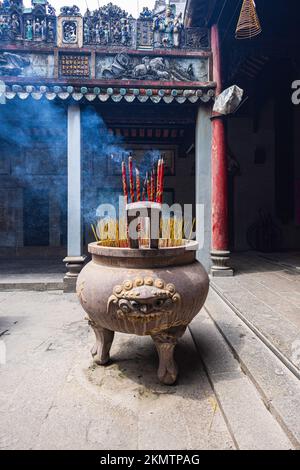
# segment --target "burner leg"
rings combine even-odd
[[[92,322],[90,322],[95,334],[96,338],[96,342],[92,349],[91,348],[91,353],[94,359],[94,362],[99,365],[103,365],[107,364],[110,360],[110,351],[114,337],[114,332],[95,324]]]
[[[171,335],[166,332],[158,335],[152,336],[152,338],[158,351],[159,359],[158,377],[161,382],[166,385],[171,385],[175,383],[177,378],[178,373],[178,369],[176,363],[174,359],[174,350],[177,343],[178,337],[174,335]]]

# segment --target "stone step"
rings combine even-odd
[[[284,432],[265,406],[258,392],[253,384],[243,372],[238,362],[234,357],[232,352],[206,311],[202,311],[191,325],[190,329],[196,345],[202,359],[212,387],[216,395],[219,406],[222,411],[229,430],[237,448],[241,450],[286,450],[294,448]]]
[[[264,288],[261,284],[257,282],[258,276],[248,279],[246,275],[239,275],[228,284],[221,279],[211,282],[211,286],[244,323],[248,326],[283,363],[300,379],[300,363],[296,349],[299,349],[300,339],[299,316],[300,312],[299,305],[299,294],[293,303],[293,295],[288,292],[277,298],[276,287],[272,290]]]
[[[291,441],[295,448],[300,448],[300,383],[298,379],[284,364],[262,341],[222,299],[213,289],[211,289],[206,303],[205,308],[217,328],[227,343],[240,364],[241,368],[255,386],[266,407],[280,425]],[[222,364],[216,372],[220,373],[221,368],[226,366],[226,362]],[[194,332],[194,336],[197,344],[201,343]],[[227,367],[231,368],[230,363]]]
[[[33,258],[21,257],[0,258],[0,292],[15,291],[42,291],[63,290],[63,280],[66,269],[64,264],[61,258],[46,257],[47,250],[45,252],[45,258],[37,257]]]
[[[21,291],[44,291],[63,290],[63,281],[49,282],[39,282],[35,281],[31,282],[0,282],[0,292]]]

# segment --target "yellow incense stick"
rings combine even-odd
[[[99,239],[97,235],[96,231],[93,224],[91,224],[91,227],[96,241],[99,242]]]
[[[193,229],[196,222],[196,218],[194,218],[192,224],[190,234],[188,239],[191,240]]]

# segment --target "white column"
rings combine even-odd
[[[82,254],[82,232],[81,209],[81,119],[80,106],[77,104],[68,105],[68,221],[67,219],[68,227],[67,258],[63,259],[67,267],[68,271],[64,279],[65,291],[69,292],[75,290],[76,282],[79,273],[83,266],[85,258]]]
[[[68,108],[68,257],[77,257],[82,255],[82,240],[81,217],[81,130],[80,107],[79,105],[70,105]]]
[[[199,244],[199,249],[197,257],[209,273],[211,266],[210,250],[211,252],[211,146],[212,142],[211,125],[211,106],[203,104],[199,107],[196,121],[195,136],[195,163],[196,207],[196,218],[197,222],[196,237]]]

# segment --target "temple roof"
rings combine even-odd
[[[120,102],[123,100],[128,103],[137,102],[145,103],[148,101],[157,104],[161,102],[168,104],[175,102],[180,104],[187,103],[208,102],[215,97],[215,83],[211,83],[203,84],[201,88],[191,89],[148,88],[144,89],[124,87],[114,88],[87,87],[61,86],[57,85],[47,86],[43,85],[39,86],[14,84],[6,85],[4,92],[5,98],[9,100],[17,98],[24,100],[30,97],[36,100],[44,98],[50,101],[57,99],[65,101],[71,98],[77,101],[84,100],[88,102],[92,102],[96,100],[103,102],[110,100],[114,102]]]
[[[32,0],[32,8],[23,8],[22,0],[6,0],[5,4],[0,4],[0,76],[6,87],[7,99],[18,96],[23,100],[30,95],[37,99],[44,96],[49,99],[59,98],[66,99],[71,96],[75,99],[127,101],[179,102],[195,102],[209,100],[213,95],[214,84],[211,80],[211,54],[208,28],[184,27],[182,13],[185,2],[180,0],[171,2],[171,8],[163,8],[157,12],[144,8],[139,18],[135,19],[124,10],[110,3],[94,11],[87,11],[82,15],[76,5],[62,7],[58,15],[50,4],[44,0]]]

